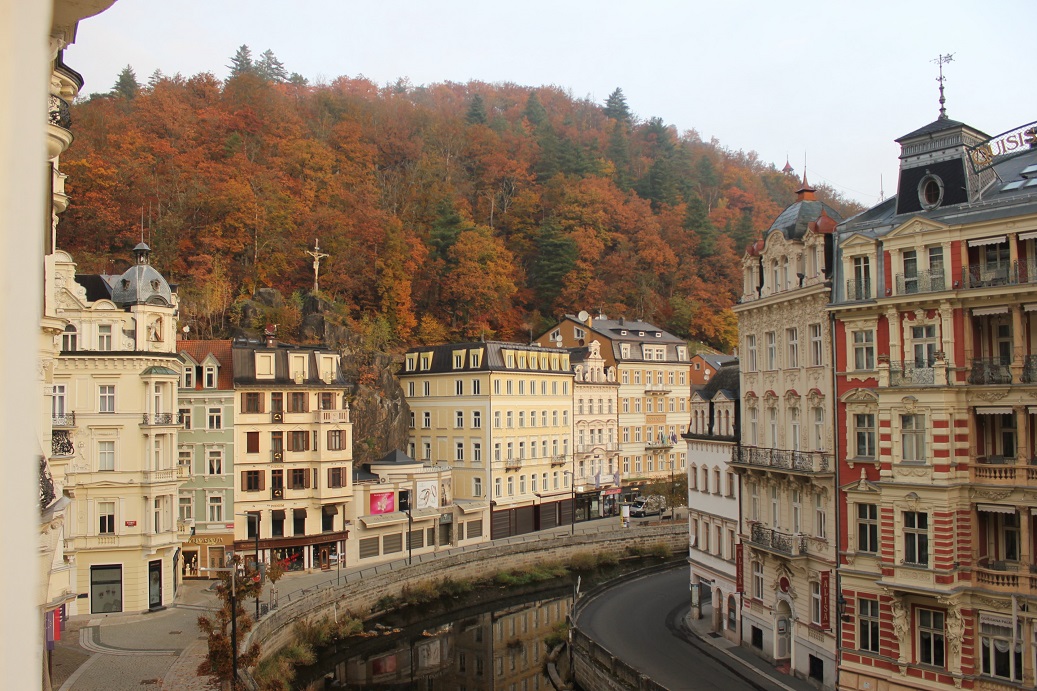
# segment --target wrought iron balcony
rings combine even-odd
[[[793,535],[769,528],[761,523],[753,523],[751,527],[750,538],[751,543],[790,556],[802,556],[807,554],[806,541],[806,536],[798,534]]]
[[[70,432],[67,430],[54,430],[52,433],[52,456],[57,456],[66,457],[73,456],[75,452]]]
[[[898,295],[906,295],[942,291],[947,289],[947,282],[943,271],[920,271],[913,275],[901,274],[896,275],[896,287]]]
[[[76,420],[75,412],[70,411],[60,414],[52,414],[52,428],[74,428],[76,425]]]
[[[962,271],[961,288],[970,289],[1037,283],[1037,262],[1026,261],[1022,262],[1014,261],[1003,265],[989,266],[971,266],[963,267]]]
[[[932,362],[908,360],[910,361],[891,362],[889,370],[889,386],[893,387],[906,386],[929,386],[935,384],[935,371]]]
[[[1027,383],[1037,383],[1037,355],[1027,355],[1024,359],[1024,366],[1021,378],[1022,382]]]
[[[826,452],[816,451],[797,451],[748,446],[743,446],[732,449],[732,463],[741,466],[760,467],[792,472],[827,473],[832,471],[832,455]]]
[[[49,506],[56,498],[56,491],[52,475],[45,459],[41,456],[39,459],[39,497],[40,509],[42,510]]]
[[[517,470],[521,468],[521,460],[517,458],[509,458],[504,461],[504,465],[505,469],[510,470]]]
[[[972,360],[972,368],[968,378],[968,383],[981,385],[990,384],[1004,385],[1012,383],[1012,373],[1008,362],[1000,358],[980,358]]]
[[[874,296],[872,288],[872,283],[870,279],[849,279],[846,283],[846,301],[860,301],[872,299]]]
[[[58,96],[50,95],[49,100],[49,123],[67,130],[71,129],[72,123],[70,112],[70,106],[68,102]]]

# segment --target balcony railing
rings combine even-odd
[[[1037,262],[1024,262],[1014,261],[1009,264],[985,267],[981,266],[971,266],[963,267],[961,284],[961,288],[970,289],[1025,284],[1037,282]]]
[[[1012,383],[1013,378],[1009,364],[1000,358],[981,358],[972,360],[972,368],[968,378],[968,383],[980,385],[993,384],[1002,385]]]
[[[870,279],[849,279],[846,283],[846,301],[858,301],[869,300],[873,298],[872,284]]]
[[[507,469],[517,469],[521,468],[521,460],[517,458],[511,458],[504,461],[504,467]]]
[[[947,289],[947,282],[943,271],[936,272],[928,271],[920,271],[914,275],[898,274],[896,277],[897,295],[906,295],[942,291]]]
[[[832,468],[832,455],[826,452],[816,451],[797,451],[748,446],[733,448],[732,455],[732,463],[757,467],[764,467],[795,472],[828,473]]]
[[[1024,365],[1021,380],[1025,383],[1037,383],[1037,355],[1026,355],[1024,359]]]
[[[75,452],[73,443],[69,431],[65,430],[54,430],[52,433],[52,456],[65,456],[63,457],[73,456]]]
[[[754,523],[751,527],[750,539],[752,543],[791,556],[798,556],[807,554],[806,544],[807,540],[805,535],[793,535],[769,528],[759,523]]]
[[[68,102],[58,96],[50,95],[49,100],[49,123],[67,130],[71,129],[72,123],[70,112],[70,106]]]
[[[160,470],[144,471],[142,481],[143,484],[151,484],[169,482],[177,479],[178,470],[175,468],[169,468]]]
[[[667,385],[658,383],[654,384],[649,383],[645,385],[645,391],[646,395],[655,395],[666,394],[673,390],[673,385]]]
[[[580,444],[576,444],[575,451],[578,453],[589,453],[596,450],[602,450],[607,452],[616,451],[620,448],[617,442],[599,442],[598,443]]]
[[[661,436],[655,440],[649,440],[645,442],[645,449],[649,450],[668,449],[672,448],[675,444],[673,440],[664,436]]]
[[[75,412],[70,411],[62,414],[52,414],[52,428],[74,428],[76,425],[76,420]]]
[[[315,423],[349,423],[349,410],[320,410],[315,412]]]
[[[926,386],[935,384],[935,370],[931,363],[912,361],[902,361],[900,362],[891,362],[889,370],[889,383],[890,387],[909,386]]]
[[[144,413],[142,416],[142,424],[151,426],[160,425],[175,425],[183,423],[180,413]]]

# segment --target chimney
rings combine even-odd
[[[276,334],[277,324],[267,324],[264,330],[265,347],[274,348],[277,344]]]
[[[619,325],[622,326],[624,325],[624,317],[620,316],[622,317],[619,317],[618,322]]]

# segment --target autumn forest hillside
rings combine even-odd
[[[236,305],[260,287],[274,287],[288,296],[313,289],[312,258],[305,254],[317,237],[328,256],[321,265],[320,292],[343,307],[353,325],[379,334],[387,347],[460,338],[525,339],[550,325],[558,315],[581,310],[643,319],[722,349],[732,348],[737,330],[730,309],[740,285],[739,260],[744,249],[793,198],[799,181],[758,160],[755,154],[729,150],[653,118],[636,118],[619,88],[602,104],[579,98],[560,88],[481,83],[379,86],[360,76],[314,85],[286,71],[269,52],[257,61],[242,47],[225,82],[208,73],[188,77],[155,75],[142,86],[128,68],[111,92],[81,100],[72,109],[75,142],[61,160],[72,202],[59,224],[58,246],[71,252],[83,272],[115,272],[128,259],[143,230],[158,268],[180,288],[183,318],[204,336],[222,334]],[[819,196],[847,215],[857,207],[821,186]],[[290,314],[281,333],[293,331]]]

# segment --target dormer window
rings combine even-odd
[[[408,354],[406,358],[406,364],[405,368],[407,372],[415,371],[416,367],[416,356],[413,354]]]
[[[469,351],[470,363],[472,368],[479,368],[481,363],[481,351],[477,350]]]
[[[210,365],[204,367],[204,387],[210,389],[216,388],[217,384],[217,367]]]
[[[181,386],[190,389],[195,387],[195,368],[192,362],[184,365]]]
[[[944,185],[942,180],[939,176],[929,173],[923,177],[918,186],[918,195],[920,203],[923,209],[930,210],[937,208],[942,202],[944,194]]]
[[[256,379],[273,379],[275,376],[274,353],[255,353],[255,357]]]
[[[420,357],[420,365],[422,371],[428,371],[431,367],[432,353],[422,353]]]
[[[630,357],[630,345],[625,343],[620,345],[620,354],[622,358],[626,359]]]

